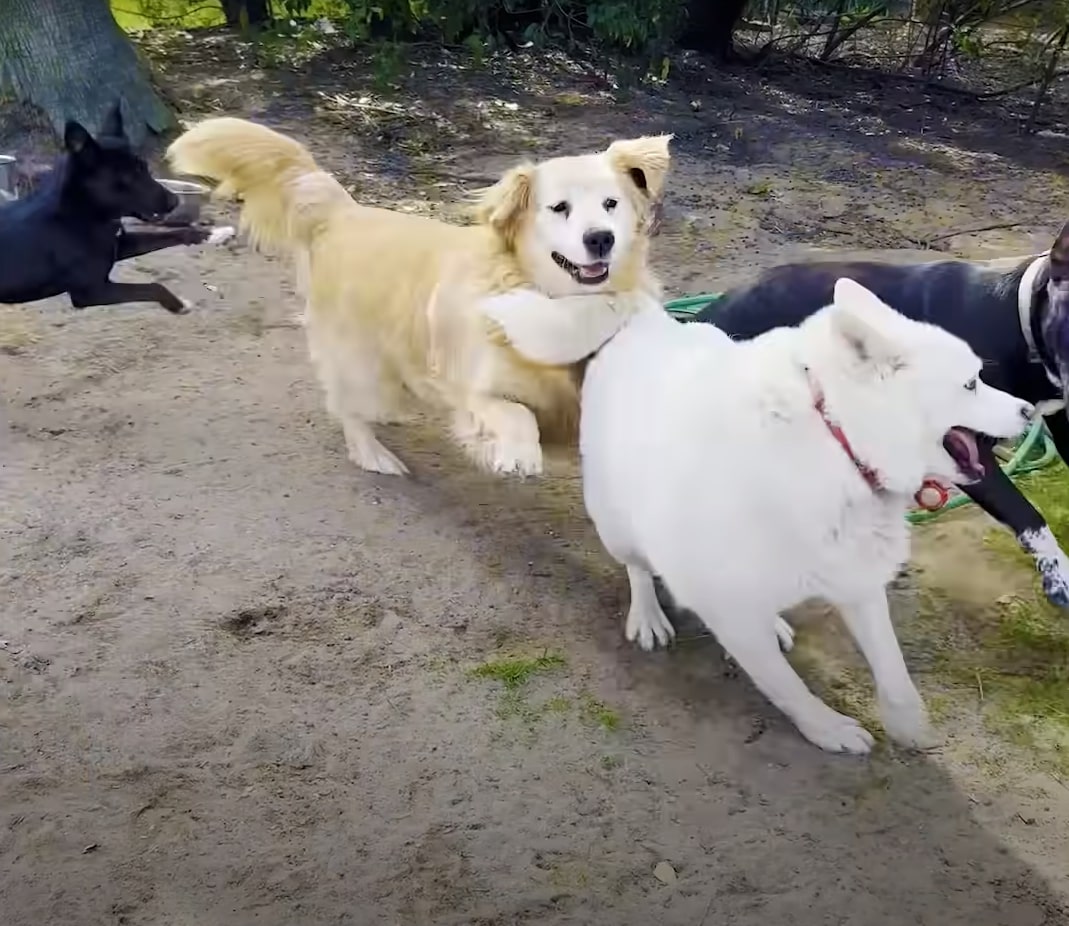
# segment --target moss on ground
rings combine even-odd
[[[617,711],[584,689],[575,698],[559,694],[540,700],[531,697],[529,683],[538,676],[553,673],[566,667],[564,656],[546,651],[537,656],[511,655],[491,659],[469,670],[468,674],[470,678],[497,681],[502,686],[496,712],[500,719],[518,721],[527,728],[528,733],[534,733],[539,724],[548,717],[556,716],[563,721],[573,717],[585,726],[613,733],[622,727],[622,719]]]
[[[501,682],[506,691],[515,691],[524,685],[537,674],[565,667],[567,663],[562,655],[546,652],[536,657],[507,657],[489,660],[471,670],[471,675],[476,678],[491,679]]]

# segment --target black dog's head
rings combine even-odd
[[[65,126],[64,143],[68,156],[68,189],[76,191],[86,204],[103,218],[133,217],[146,221],[157,221],[178,206],[178,198],[152,177],[147,162],[134,151],[124,132],[120,107],[116,105],[109,114],[99,135],[95,140],[79,122],[69,121]]]
[[[1069,222],[1061,230],[1051,248],[1049,258],[1049,277],[1046,288],[1048,307],[1042,322],[1043,343],[1057,367],[1056,372],[1062,384],[1063,397],[1069,402]]]

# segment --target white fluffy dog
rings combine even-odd
[[[674,633],[654,594],[653,575],[660,575],[679,605],[695,611],[767,698],[792,719],[806,739],[827,750],[866,753],[874,740],[855,719],[837,713],[812,694],[781,652],[794,639],[780,612],[811,597],[834,602],[873,672],[882,720],[892,739],[918,749],[937,743],[922,700],[908,673],[890,620],[885,586],[909,556],[906,510],[926,475],[961,481],[973,430],[1008,438],[1024,430],[1032,406],[980,382],[981,361],[963,341],[936,327],[905,319],[857,283],[843,278],[836,283],[833,303],[795,329],[778,329],[749,342],[735,343],[711,325],[682,325],[654,306],[632,318],[589,364],[583,388],[580,437],[585,503],[606,548],[628,571],[631,599],[625,634],[648,650]]]

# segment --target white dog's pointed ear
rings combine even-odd
[[[614,169],[626,175],[642,194],[651,200],[659,200],[662,194],[671,159],[669,143],[674,136],[670,134],[658,136],[647,136],[634,139],[614,141],[605,151]]]
[[[529,208],[533,189],[535,168],[533,164],[522,164],[507,171],[498,182],[480,193],[474,211],[476,221],[491,227],[504,239],[507,245],[511,247],[515,240],[519,227],[521,217]]]
[[[884,368],[899,369],[903,366],[900,347],[888,337],[885,321],[893,310],[868,289],[850,278],[840,278],[835,283],[833,296],[832,319],[834,329],[851,347],[860,361]]]

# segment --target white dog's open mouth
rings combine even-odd
[[[596,285],[606,281],[609,275],[609,264],[603,261],[599,261],[588,264],[578,265],[568,260],[558,252],[552,252],[552,258],[559,266],[571,275],[576,282],[585,285]]]
[[[986,471],[979,458],[979,450],[975,432],[965,428],[953,428],[944,435],[943,444],[944,448],[954,461],[964,479],[968,481],[977,481],[983,478]]]

